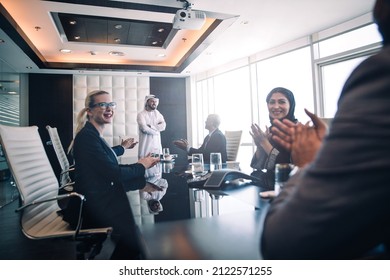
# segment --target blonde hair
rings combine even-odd
[[[86,114],[87,110],[91,108],[94,105],[95,101],[95,96],[101,95],[104,94],[109,94],[108,92],[101,90],[95,90],[88,93],[85,100],[85,106],[78,114],[76,120],[75,138],[79,132],[85,125],[85,124],[89,118],[88,114]],[[73,147],[74,142],[74,138],[68,148],[68,153],[70,153]]]

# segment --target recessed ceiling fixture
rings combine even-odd
[[[121,29],[122,27],[122,25],[121,24],[117,24],[113,27],[116,29]]]
[[[60,49],[60,52],[66,54],[73,52],[72,51],[68,49]]]
[[[117,43],[120,43],[121,41],[121,39],[120,38],[116,38],[113,40]]]
[[[158,57],[166,57],[166,54],[161,53],[159,54],[155,55]]]
[[[75,40],[79,40],[81,37],[79,36],[75,36],[74,38]]]
[[[71,20],[70,22],[69,20],[69,24],[74,25],[78,24],[77,23],[75,20]]]
[[[90,51],[90,54],[93,55],[97,55],[97,52],[95,51]]]
[[[124,56],[124,53],[123,52],[115,51],[110,51],[109,54],[113,56]]]

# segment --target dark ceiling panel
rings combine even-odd
[[[108,32],[108,22],[103,20],[97,19],[84,19],[85,25],[86,38],[79,37],[81,38],[73,41],[82,42],[96,43],[103,44],[107,44],[108,35],[107,30]],[[68,38],[68,40],[71,39],[75,39],[73,38]],[[65,30],[65,33],[67,33],[67,30]]]
[[[135,45],[140,44],[136,42],[141,42],[145,45],[146,42],[149,34],[150,32],[150,27],[149,25],[140,23],[141,24],[131,24],[129,29],[128,32],[128,43],[131,45]]]
[[[54,21],[62,26],[57,26],[60,35],[62,30],[68,41],[86,42],[90,43],[109,44],[120,44],[137,46],[158,47],[162,47],[167,39],[173,27],[172,23],[148,21],[114,19],[107,17],[86,16],[77,14],[53,13]],[[57,15],[60,21],[54,20]]]
[[[130,27],[131,23],[130,22],[118,21],[111,21],[108,26],[108,30],[107,39],[109,44],[115,44],[118,40],[119,39],[119,42],[127,42],[128,45],[132,45],[128,43],[128,31]],[[122,26],[122,29],[117,27]]]

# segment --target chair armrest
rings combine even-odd
[[[73,190],[73,188],[69,188],[67,187],[71,187],[76,183],[74,182],[68,182],[70,183],[66,183],[66,184],[59,187],[60,191],[62,189],[68,190],[66,191],[69,191]]]
[[[66,170],[63,170],[60,174],[61,181],[60,184],[61,186],[59,187],[60,191],[61,189],[65,189],[66,191],[71,192],[73,191],[73,185],[76,184],[72,180],[69,174],[66,178],[66,180],[63,180],[63,175],[71,172],[75,170],[74,165],[72,165],[68,167],[70,168]],[[65,181],[67,182],[62,182]]]
[[[36,200],[22,206],[16,209],[15,212],[19,212],[28,207],[36,205],[53,201],[59,201],[64,199],[68,199],[72,197],[78,197],[80,200],[80,208],[78,220],[77,225],[75,229],[75,233],[74,238],[76,238],[81,228],[82,216],[83,204],[85,200],[85,196],[81,194],[74,192],[72,192],[68,194],[59,195],[51,198],[40,200]]]
[[[82,195],[78,193],[74,192],[71,193],[62,195],[60,195],[50,198],[42,200],[36,200],[22,206],[16,209],[15,212],[18,212],[26,208],[34,205],[52,201],[57,200],[57,201],[61,200],[75,196],[79,197],[80,199],[84,201],[85,199],[86,198]]]
[[[59,174],[62,175],[66,173],[68,173],[75,170],[76,169],[72,166],[74,165],[70,166],[70,168],[66,170],[64,170]]]

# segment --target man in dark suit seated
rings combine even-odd
[[[207,118],[205,124],[205,128],[210,132],[205,138],[203,144],[198,149],[191,147],[186,139],[174,140],[174,145],[183,150],[187,151],[188,155],[193,155],[191,154],[199,153],[203,154],[204,162],[209,164],[210,160],[210,153],[221,153],[222,162],[225,163],[227,160],[226,143],[226,139],[223,133],[219,129],[220,121],[220,117],[215,114],[210,114]]]

